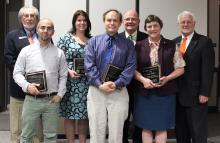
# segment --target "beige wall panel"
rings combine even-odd
[[[140,14],[141,22],[140,29],[144,31],[144,21],[148,14],[155,14],[160,17],[163,21],[164,23],[164,27],[162,30],[162,34],[166,37],[172,39],[178,35],[179,35],[179,33],[177,25],[177,15],[181,12],[185,10],[191,11],[195,14],[196,18],[196,31],[197,31],[202,34],[207,35],[207,0],[140,0]]]
[[[55,27],[55,33],[53,39],[55,44],[56,44],[60,36],[61,36],[69,31],[72,26],[71,27],[72,19],[73,14],[76,10],[81,9],[86,11],[86,0],[61,0],[63,1],[55,0],[41,0],[40,3],[40,16],[41,18],[45,17],[49,17],[50,18],[54,21]]]
[[[108,10],[111,9],[116,9],[122,13],[129,9],[135,9],[135,0],[89,0],[90,8],[89,6],[90,11],[89,12],[92,25],[92,34],[95,35],[103,33],[105,31],[103,21],[103,13]],[[120,31],[123,31],[123,26],[121,26],[120,29]]]

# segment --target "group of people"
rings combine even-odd
[[[88,14],[82,10],[78,10],[73,14],[72,27],[65,35],[61,36],[56,47],[53,43],[54,25],[50,19],[46,18],[39,20],[39,14],[37,8],[24,6],[19,12],[18,16],[22,27],[7,34],[5,46],[5,62],[11,74],[10,89],[11,94],[10,101],[10,127],[12,143],[32,143],[34,138],[46,143],[55,143],[59,116],[64,118],[64,128],[68,143],[74,143],[75,132],[78,132],[80,143],[85,143],[89,129],[90,143],[104,143],[106,138],[106,127],[108,127],[108,137],[109,143],[128,143],[128,132],[130,116],[133,115],[134,126],[133,143],[152,143],[154,139],[156,143],[166,143],[167,137],[167,129],[175,129],[177,143],[207,143],[207,104],[210,94],[214,68],[214,52],[211,39],[195,32],[195,18],[192,12],[184,11],[178,15],[178,24],[182,35],[172,40],[167,39],[160,34],[163,27],[163,21],[156,15],[147,15],[144,24],[145,33],[138,30],[140,21],[138,14],[135,10],[128,10],[122,15],[117,9],[110,9],[103,14],[103,21],[105,28],[105,33],[95,36],[90,36],[91,24]],[[46,91],[39,91],[39,84],[28,82],[26,74],[39,72],[44,70],[47,87]],[[149,67],[156,67],[160,69],[160,75],[159,82],[155,82],[144,75],[143,70]],[[76,57],[84,59],[84,74],[80,74],[74,69]],[[120,34],[118,30],[123,23],[125,31]],[[106,73],[113,74],[114,78],[107,80]],[[118,74],[114,74],[110,67],[114,67]]]

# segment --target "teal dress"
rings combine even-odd
[[[60,103],[60,116],[65,118],[68,119],[77,119],[75,120],[82,119],[86,119],[88,118],[87,111],[87,106],[86,101],[87,103],[87,97],[88,87],[89,85],[85,76],[81,76],[80,78],[71,78],[68,76],[67,82],[66,87],[67,85],[67,89],[66,93],[62,99]],[[76,58],[84,58],[84,49],[85,45],[82,45],[76,42],[72,35],[73,34],[67,33],[69,34],[65,34],[63,37],[62,36],[58,42],[58,47],[62,49],[63,50],[67,60],[68,68],[71,69],[74,67],[73,59]]]

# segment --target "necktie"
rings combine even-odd
[[[112,43],[113,37],[109,37],[109,39],[107,41],[107,47],[105,51],[104,52],[103,57],[103,61],[105,64],[109,64],[110,62],[113,49],[112,46],[113,48]]]
[[[32,32],[29,32],[28,36],[28,40],[30,44],[33,44],[34,43],[33,38]]]
[[[130,35],[128,37],[129,40],[133,41],[133,37],[134,36]]]
[[[132,41],[135,46],[136,41],[134,41],[134,36],[130,35],[127,37],[127,38]]]
[[[183,56],[186,50],[186,42],[187,38],[185,36],[182,40],[179,50],[179,51]]]

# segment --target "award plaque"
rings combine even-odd
[[[161,71],[160,65],[154,65],[156,66],[145,67],[140,69],[140,71],[143,77],[144,76],[146,78],[150,79],[153,83],[160,83]]]
[[[114,81],[112,82],[116,81],[123,70],[120,68],[111,64],[108,64],[107,70],[105,72],[102,79],[103,82],[112,81]]]
[[[26,76],[26,80],[30,83],[35,83],[40,85],[36,87],[38,88],[37,89],[41,92],[47,91],[47,87],[46,76],[46,72],[44,71],[37,71],[39,72],[35,72],[27,73]]]
[[[83,75],[85,74],[84,67],[84,58],[74,58],[73,63],[74,61],[74,69],[72,69],[78,73],[78,74]]]

